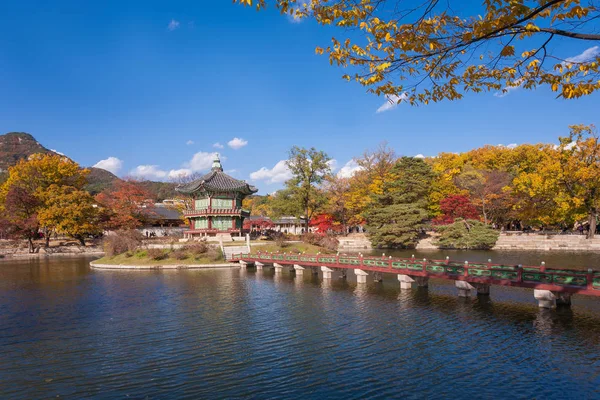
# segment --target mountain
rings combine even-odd
[[[50,150],[41,145],[32,135],[22,132],[10,132],[0,136],[0,172],[6,172],[10,166],[15,165],[20,160],[28,157],[32,154],[39,153],[54,153]]]
[[[6,179],[6,173],[9,167],[15,165],[19,160],[28,158],[30,155],[38,153],[57,153],[54,151],[46,148],[37,141],[32,135],[22,132],[10,132],[0,136],[0,183]],[[93,167],[89,167],[88,183],[84,188],[89,192],[94,195],[106,189],[110,189],[121,179],[112,173],[103,169]],[[173,183],[148,181],[144,181],[139,183],[159,201],[173,197],[177,194],[174,189],[176,185]]]

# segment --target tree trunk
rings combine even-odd
[[[50,235],[50,234],[47,230],[45,233],[45,248],[48,248],[49,247]]]
[[[85,238],[82,236],[80,236],[76,238],[79,240],[79,241],[81,245],[85,247]]]
[[[309,209],[308,204],[305,209],[305,233],[308,234],[309,232],[309,217],[308,212],[309,214]]]
[[[589,216],[588,220],[589,224],[589,229],[587,239],[593,239],[595,235],[596,227],[596,215],[597,213],[595,208],[591,208],[589,212]]]
[[[33,239],[30,235],[30,237],[28,237],[28,243],[29,249],[29,253],[34,253],[34,248]]]

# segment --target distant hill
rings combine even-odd
[[[10,132],[0,136],[0,172],[6,172],[9,167],[15,165],[20,160],[26,158],[35,153],[53,153],[52,151],[46,148],[36,141],[33,136],[27,133],[21,132]]]
[[[32,154],[41,153],[56,153],[40,144],[32,135],[22,132],[10,132],[0,136],[0,183],[6,179],[6,173],[9,167],[15,165],[19,160],[27,158]],[[106,189],[112,188],[116,182],[120,181],[120,178],[110,172],[100,168],[88,167],[90,170],[88,177],[88,183],[84,188],[89,192],[94,195]],[[177,184],[165,182],[144,181],[140,184],[155,197],[159,201],[173,197],[177,194],[174,189]]]

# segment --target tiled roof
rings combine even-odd
[[[178,186],[176,189],[179,193],[190,194],[198,191],[215,192],[238,192],[247,195],[258,192],[257,188],[243,181],[234,178],[217,169],[214,169],[202,177],[190,183]]]

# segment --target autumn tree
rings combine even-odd
[[[430,166],[421,159],[408,157],[401,157],[391,170],[391,179],[386,180],[381,194],[374,194],[374,200],[366,214],[368,236],[375,246],[386,247],[414,247],[426,226],[425,222],[428,218],[427,206],[429,193],[433,174]]]
[[[322,25],[334,25],[348,33],[346,38],[334,37],[330,46],[316,48],[317,54],[327,54],[332,65],[357,69],[343,77],[348,80],[354,80],[376,95],[385,95],[390,102],[396,103],[404,101],[414,104],[460,99],[468,92],[503,91],[519,86],[528,89],[545,86],[567,99],[588,95],[600,87],[600,53],[592,51],[576,56],[562,53],[561,47],[571,48],[578,43],[588,43],[600,40],[596,22],[600,12],[595,0],[584,3],[578,0],[486,0],[468,16],[457,3],[428,0],[419,3],[391,1],[303,0],[235,0],[233,1],[261,9],[268,3],[274,4],[282,12],[298,19],[310,18]]]
[[[118,229],[134,229],[142,225],[148,216],[148,209],[152,208],[153,202],[151,194],[143,188],[136,182],[132,180],[124,180],[116,183],[114,190],[105,191],[97,195],[95,199],[101,205],[105,207],[108,215],[103,224],[105,229],[117,230]]]
[[[506,198],[507,194],[505,188],[511,183],[511,178],[509,174],[503,171],[497,170],[478,170],[469,165],[466,165],[460,175],[455,178],[457,186],[469,192],[474,204],[479,210],[486,224],[490,223],[492,220],[501,221],[504,213],[506,212]]]
[[[562,174],[561,179],[574,209],[581,210],[587,214],[589,229],[588,238],[594,238],[597,224],[598,208],[600,204],[600,145],[597,131],[594,126],[572,125],[569,136],[560,138],[560,165]]]
[[[342,232],[347,234],[347,228],[349,217],[349,210],[348,203],[351,191],[351,185],[350,178],[332,175],[327,180],[324,186],[324,191],[327,198],[327,203],[325,208],[334,221],[338,222]]]
[[[292,201],[297,204],[304,214],[305,219],[305,231],[308,232],[309,225],[309,221],[312,215],[321,205],[324,199],[321,195],[318,188],[331,173],[331,168],[328,162],[332,159],[325,152],[316,150],[314,147],[309,149],[294,146],[289,153],[289,157],[286,164],[292,174],[292,178],[286,182],[286,187],[290,192]]]
[[[85,246],[85,238],[90,235],[97,235],[103,232],[99,222],[100,215],[96,206],[94,198],[87,192],[70,186],[65,186],[53,185],[48,188],[48,199],[43,208],[40,209],[38,216],[40,224],[44,226],[51,226],[55,232],[69,236],[78,240],[81,245]]]
[[[434,223],[443,225],[452,224],[457,218],[466,219],[479,219],[479,214],[476,208],[471,201],[468,196],[462,195],[450,195],[442,200],[440,203],[440,208],[443,214],[434,220]]]
[[[38,218],[38,214],[41,204],[39,199],[25,188],[13,185],[8,190],[4,198],[2,210],[2,218],[5,226],[4,227],[10,236],[24,238],[28,241],[29,252],[33,253],[35,249],[33,241],[38,235],[40,224]]]
[[[66,188],[82,193],[82,189],[86,183],[86,178],[89,172],[85,169],[81,169],[79,165],[66,157],[56,154],[35,154],[18,162],[15,166],[9,168],[7,180],[0,187],[0,205],[8,203],[8,195],[15,187],[36,199],[37,208],[35,211],[40,229],[44,230],[46,238],[46,246],[48,246],[50,234],[57,229],[52,220],[41,218],[42,212],[50,207],[55,200],[56,191],[50,188],[58,188],[62,190]],[[63,206],[69,206],[66,199],[62,198]],[[79,220],[80,224],[84,225],[89,221]],[[73,196],[68,200],[76,200]]]

